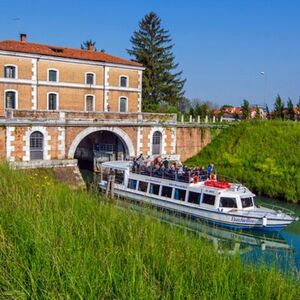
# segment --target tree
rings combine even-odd
[[[172,40],[168,30],[161,27],[161,20],[156,13],[150,11],[139,23],[139,30],[134,32],[130,40],[132,44],[132,49],[127,49],[129,55],[133,56],[135,61],[139,62],[146,68],[143,74],[143,92],[142,96],[143,100],[143,111],[156,111],[160,104],[166,103],[177,108],[179,99],[184,95],[184,85],[186,80],[181,79],[182,72],[175,72],[179,64],[174,63],[174,56],[172,52],[173,44],[170,44]]]
[[[294,106],[292,101],[289,97],[288,99],[287,106],[287,111],[288,117],[290,120],[294,120],[295,118]]]
[[[280,119],[284,120],[284,102],[281,98],[279,94],[278,94],[275,101],[274,106],[274,114],[275,118],[282,118]]]
[[[299,100],[297,104],[297,107],[300,111],[300,97]]]
[[[242,117],[243,119],[247,119],[249,118],[250,110],[249,103],[245,98],[243,101],[243,104],[241,108],[242,108]]]
[[[90,39],[85,41],[81,44],[81,49],[83,50],[87,50],[91,47],[94,51],[98,51],[96,47],[95,46],[96,42],[94,42],[94,41]],[[105,51],[105,49],[102,49],[99,51],[104,53]]]
[[[90,39],[85,41],[81,44],[81,49],[84,50],[88,50],[91,46],[93,49],[93,50],[97,51],[96,47],[95,46],[96,42],[95,42]]]
[[[255,114],[254,119],[259,120],[261,119],[260,109],[257,105],[255,109]]]
[[[270,119],[270,113],[268,105],[266,105],[266,117],[269,121]]]

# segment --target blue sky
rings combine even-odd
[[[134,0],[130,1],[110,0],[71,1],[67,0],[36,1],[32,0],[0,0],[0,40],[9,39],[18,39],[19,33],[26,33],[29,41],[33,42],[72,47],[79,47],[81,42],[90,38],[94,40],[98,49],[104,48],[108,53],[129,59],[126,49],[130,47],[130,38],[134,30],[138,30],[138,22],[147,12],[154,11],[161,17],[163,27],[169,30],[175,44],[174,51],[179,67],[187,81],[185,88],[187,97],[210,101],[219,105],[227,104],[240,105],[245,98],[253,104],[264,104],[264,97],[271,109],[278,92],[286,102],[289,96],[296,105],[300,96],[300,1],[254,0],[243,1],[231,0],[182,1],[156,0]],[[262,70],[266,75],[261,75]]]

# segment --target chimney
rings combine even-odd
[[[87,50],[90,51],[94,51],[94,47],[93,43],[89,42],[87,44]]]
[[[20,40],[22,43],[26,43],[27,41],[27,35],[22,33],[20,35]]]

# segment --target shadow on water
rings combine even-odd
[[[164,209],[152,208],[147,205],[141,204],[128,200],[118,199],[113,202],[119,209],[129,209],[148,216],[163,224],[181,231],[184,234],[190,234],[211,242],[216,250],[221,255],[240,255],[243,261],[248,264],[266,263],[266,265],[273,266],[280,271],[294,273],[299,277],[300,267],[300,221],[295,222],[280,233],[256,230],[232,230],[214,226],[203,221],[195,220],[185,217],[177,213],[168,212]],[[265,198],[257,200],[260,205],[265,202],[283,206],[292,210],[300,217],[300,206],[280,202]],[[86,170],[81,170],[83,177],[86,182],[88,187],[92,187],[99,179],[99,175]]]

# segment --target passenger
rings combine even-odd
[[[209,163],[207,169],[207,174],[209,178],[210,176],[210,175],[213,171],[213,164]]]
[[[163,161],[163,162],[165,169],[168,169],[169,165],[169,162],[167,158],[165,157]]]

